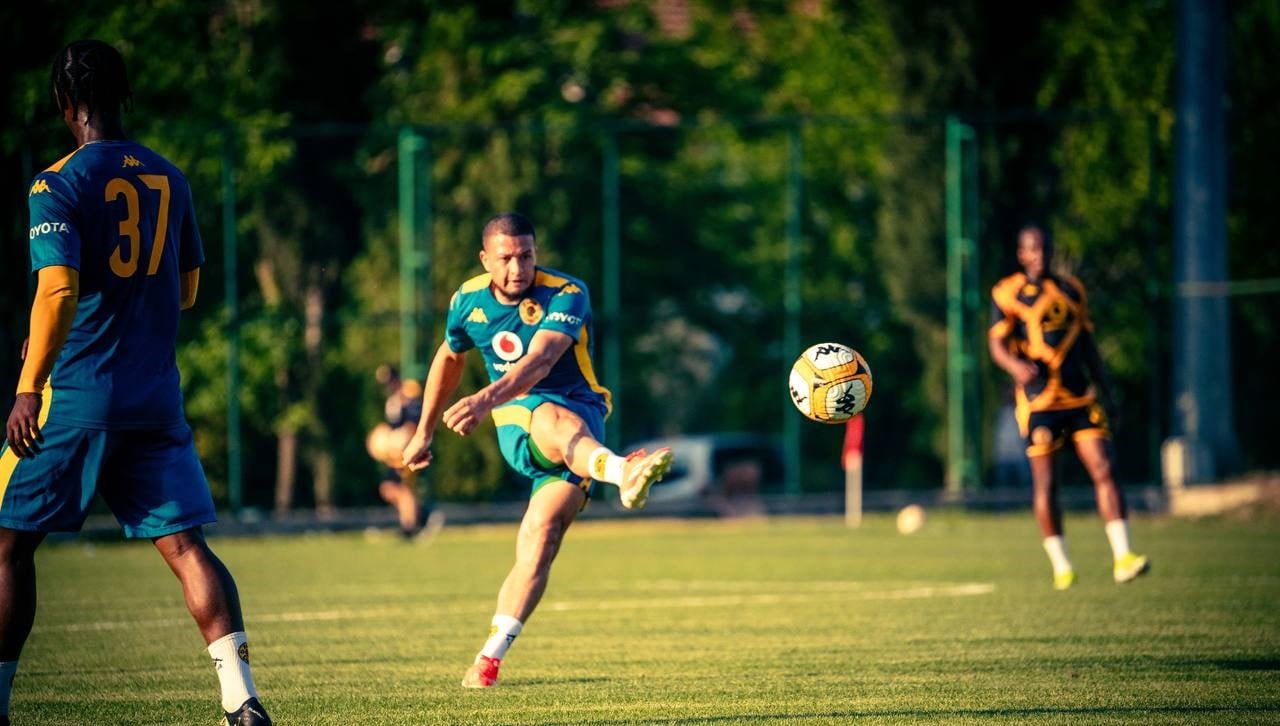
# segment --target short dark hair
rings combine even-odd
[[[533,223],[525,216],[516,212],[504,212],[489,219],[485,224],[482,231],[482,243],[490,237],[499,234],[515,237],[526,235],[536,237]]]
[[[129,105],[131,93],[123,58],[117,49],[99,40],[88,39],[75,41],[66,46],[54,61],[51,71],[51,79],[56,103],[60,112],[67,103],[75,109],[85,105],[89,119],[97,112],[109,116],[118,116],[121,110]]]
[[[1025,233],[1033,232],[1039,235],[1042,243],[1042,248],[1046,269],[1048,269],[1048,263],[1051,259],[1053,255],[1054,245],[1053,240],[1046,227],[1036,222],[1029,222],[1021,225],[1015,238],[1015,244],[1020,240],[1021,236]]]

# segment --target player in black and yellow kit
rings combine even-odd
[[[98,40],[73,42],[58,55],[52,70],[54,99],[79,148],[36,176],[29,191],[31,261],[38,280],[27,351],[0,457],[0,722],[7,725],[9,697],[19,655],[35,619],[35,551],[48,532],[79,531],[95,493],[101,495],[130,538],[149,538],[180,581],[188,609],[202,632],[222,686],[222,703],[229,724],[263,726],[272,723],[256,697],[236,583],[206,543],[200,526],[215,521],[213,503],[183,410],[175,350],[180,311],[194,305],[203,251],[189,187],[183,173],[156,152],[125,137],[120,115],[130,96],[123,58],[114,48]]]
[[[375,426],[366,439],[366,447],[371,457],[385,467],[378,489],[381,498],[396,509],[401,534],[404,539],[428,542],[441,530],[445,520],[444,512],[433,505],[429,490],[418,478],[419,473],[403,465],[403,450],[415,432],[422,412],[422,384],[415,380],[402,378],[395,366],[385,364],[378,367],[375,377],[387,393],[384,409],[384,421]]]
[[[1114,555],[1113,576],[1116,582],[1129,582],[1149,569],[1148,558],[1130,551],[1126,504],[1113,478],[1107,416],[1096,395],[1109,403],[1106,376],[1094,338],[1083,285],[1071,276],[1051,274],[1048,269],[1052,251],[1051,241],[1039,226],[1027,225],[1018,232],[1017,259],[1023,270],[999,281],[992,290],[992,321],[989,331],[989,347],[993,361],[1012,376],[1016,385],[1016,414],[1032,470],[1034,509],[1054,571],[1054,587],[1064,591],[1075,582],[1075,573],[1067,555],[1053,471],[1053,455],[1070,440],[1094,483],[1097,504]]]

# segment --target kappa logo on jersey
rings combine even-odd
[[[498,357],[507,362],[512,362],[520,358],[524,352],[524,346],[522,340],[516,335],[509,331],[501,331],[492,339],[492,347]]]
[[[467,319],[468,322],[479,324],[487,324],[489,321],[483,310],[477,306],[472,309]]]
[[[573,326],[577,326],[581,325],[583,321],[581,317],[558,311],[553,311],[547,315],[547,321],[563,323]]]
[[[570,283],[561,289],[557,294],[557,296],[571,294],[579,294],[583,291],[576,284]]]
[[[30,189],[29,196],[37,194],[51,192],[46,179],[40,179],[35,182]]]
[[[138,167],[144,164],[131,155],[124,155],[123,160],[122,167]]]
[[[51,233],[65,233],[69,232],[69,227],[67,223],[63,222],[43,222],[31,226],[29,230],[29,240],[34,240],[36,237]]]
[[[531,298],[526,298],[520,303],[519,312],[521,318],[523,322],[529,325],[535,325],[541,321],[543,317],[543,311],[541,305],[535,300]]]

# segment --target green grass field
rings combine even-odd
[[[581,521],[570,533],[545,600],[505,661],[499,688],[477,692],[460,689],[459,678],[486,634],[494,596],[512,556],[515,525],[449,528],[430,546],[406,545],[389,536],[342,535],[212,541],[241,584],[257,683],[278,724],[469,724],[1274,723],[1280,721],[1280,524],[1276,520],[1187,522],[1154,517],[1134,521],[1135,543],[1155,561],[1152,574],[1129,586],[1112,584],[1105,538],[1096,518],[1070,517],[1067,530],[1080,581],[1071,592],[1056,593],[1029,513],[996,516],[944,513],[912,537],[897,535],[888,516],[872,516],[860,530],[847,530],[837,518],[778,519],[769,522]],[[14,724],[218,724],[216,677],[172,577],[149,544],[88,544],[73,542],[47,545],[40,554],[40,611],[14,688]]]

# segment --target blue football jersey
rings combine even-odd
[[[445,338],[451,350],[461,352],[475,348],[481,352],[491,381],[498,379],[524,355],[534,334],[540,329],[555,330],[571,337],[574,343],[554,365],[545,377],[531,388],[530,392],[557,393],[583,402],[598,401],[608,413],[611,408],[611,393],[598,383],[592,364],[593,340],[593,324],[588,289],[582,281],[558,271],[538,267],[533,284],[519,304],[507,305],[498,302],[490,288],[491,276],[486,273],[473,278],[462,284],[452,297],[447,318]]]
[[[185,421],[175,351],[180,308],[180,274],[199,267],[205,262],[190,190],[182,172],[154,151],[131,140],[106,140],[87,143],[36,176],[29,191],[31,271],[50,266],[68,266],[79,271],[79,300],[72,327],[49,378],[49,420],[76,426],[110,429],[165,428]]]

